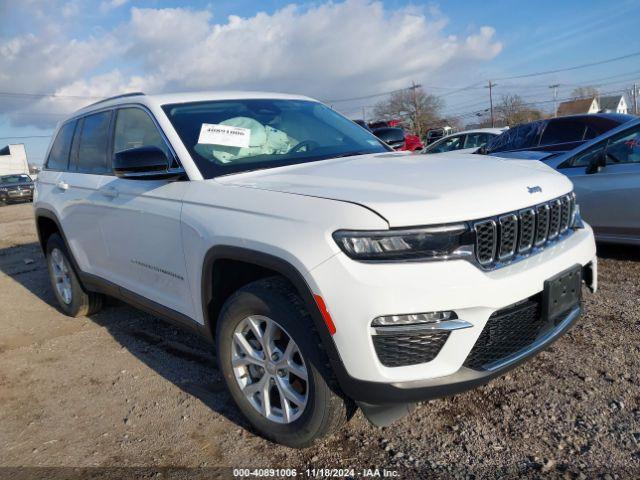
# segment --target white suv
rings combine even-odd
[[[383,425],[406,413],[414,402],[457,393],[489,381],[547,346],[571,326],[581,311],[581,283],[596,290],[595,245],[591,229],[581,221],[569,179],[537,162],[515,162],[463,154],[411,156],[393,152],[367,131],[312,98],[279,94],[226,92],[159,95],[129,94],[105,100],[78,111],[58,127],[35,191],[35,215],[40,241],[47,258],[52,285],[62,310],[70,316],[89,315],[100,309],[102,294],[113,296],[192,329],[216,344],[218,366],[238,407],[261,434],[283,444],[300,447],[336,429],[359,407],[374,424]]]

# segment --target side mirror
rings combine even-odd
[[[600,153],[592,158],[588,166],[586,167],[585,172],[587,174],[594,174],[600,172],[606,165],[606,155],[604,149]]]
[[[171,164],[170,160],[162,150],[154,146],[145,146],[124,150],[116,153],[113,159],[112,166],[114,174],[119,178],[144,180],[161,179],[176,179],[183,175],[185,171],[181,168],[175,169],[170,168]]]

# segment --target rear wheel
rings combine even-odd
[[[239,290],[226,302],[218,321],[216,337],[219,367],[235,402],[253,426],[266,438],[296,448],[309,446],[317,439],[332,433],[345,422],[353,411],[352,403],[341,394],[311,319],[302,301],[285,279],[274,277],[252,283]]]
[[[60,308],[66,315],[74,317],[94,314],[101,309],[103,300],[102,295],[84,290],[70,260],[70,256],[63,240],[58,234],[52,234],[47,241],[46,258],[51,284]]]

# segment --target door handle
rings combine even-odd
[[[58,189],[65,191],[68,190],[69,186],[69,184],[63,181],[59,181],[56,185]]]
[[[115,198],[118,196],[118,192],[115,188],[111,187],[106,187],[99,189],[100,193],[105,196],[111,198]]]

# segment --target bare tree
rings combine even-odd
[[[442,108],[442,101],[433,95],[427,94],[421,87],[415,86],[416,87],[395,92],[391,94],[387,100],[378,103],[374,108],[374,112],[375,116],[381,119],[401,119],[408,123],[413,133],[419,136],[423,135],[427,129],[434,125],[439,121]]]
[[[572,91],[571,96],[574,100],[584,98],[593,98],[599,96],[599,92],[598,89],[592,86],[585,86],[576,88]]]
[[[505,126],[513,126],[518,124],[531,122],[543,118],[543,114],[540,110],[529,107],[519,95],[506,95],[501,98],[500,103],[495,107],[496,115],[498,119],[498,125]]]

